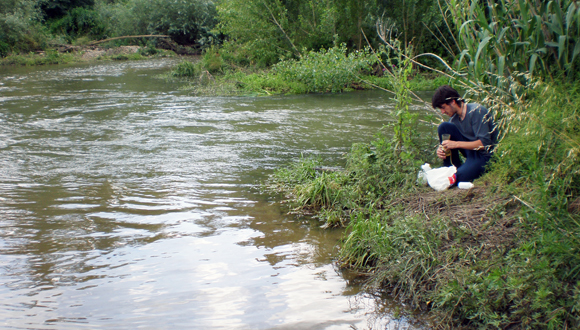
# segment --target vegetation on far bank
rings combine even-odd
[[[315,52],[311,50],[297,60],[291,59],[279,62],[268,69],[245,68],[239,67],[232,63],[228,53],[216,48],[207,49],[198,61],[185,60],[175,66],[169,74],[170,78],[181,79],[186,83],[183,88],[197,94],[269,95],[280,94],[331,93],[377,88],[392,89],[392,78],[387,70],[380,65],[377,54],[366,49],[349,53],[344,44]],[[424,72],[409,78],[412,90],[432,90],[449,79],[438,75]],[[386,55],[383,50],[381,55]]]

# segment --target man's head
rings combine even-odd
[[[456,90],[451,87],[447,85],[443,85],[438,88],[432,98],[432,104],[433,108],[437,109],[437,108],[441,109],[444,114],[451,116],[456,113],[458,109],[461,109],[463,102],[459,94]]]

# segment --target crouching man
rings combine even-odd
[[[457,172],[449,179],[452,185],[462,182],[470,182],[484,174],[485,168],[491,157],[491,152],[497,141],[497,131],[492,116],[486,108],[476,103],[467,103],[462,100],[458,92],[450,86],[444,85],[438,88],[432,98],[432,106],[436,109],[440,109],[442,113],[450,117],[450,120],[439,125],[438,130],[440,145],[437,150],[437,156],[444,161],[444,166],[457,166]],[[459,151],[465,158],[465,164],[461,162]]]

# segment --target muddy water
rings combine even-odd
[[[7,329],[364,329],[415,329],[410,320],[393,318],[390,312],[398,306],[382,305],[360,291],[355,281],[333,265],[341,230],[320,230],[320,223],[287,215],[278,198],[260,191],[260,184],[274,169],[304,155],[317,154],[337,164],[353,142],[368,141],[385,122],[389,96],[376,92],[324,95],[261,97],[196,97],[157,77],[173,64],[171,59],[146,61],[35,68],[0,68],[0,324]]]

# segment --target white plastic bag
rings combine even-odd
[[[449,177],[453,176],[456,172],[456,166],[451,166],[449,167],[442,167],[426,171],[426,175],[429,186],[438,191],[442,191],[450,187],[451,183]]]
[[[428,182],[426,174],[427,171],[431,170],[430,164],[426,163],[425,164],[421,166],[421,169],[418,174],[417,181],[418,185],[425,186],[429,185],[428,184]]]

